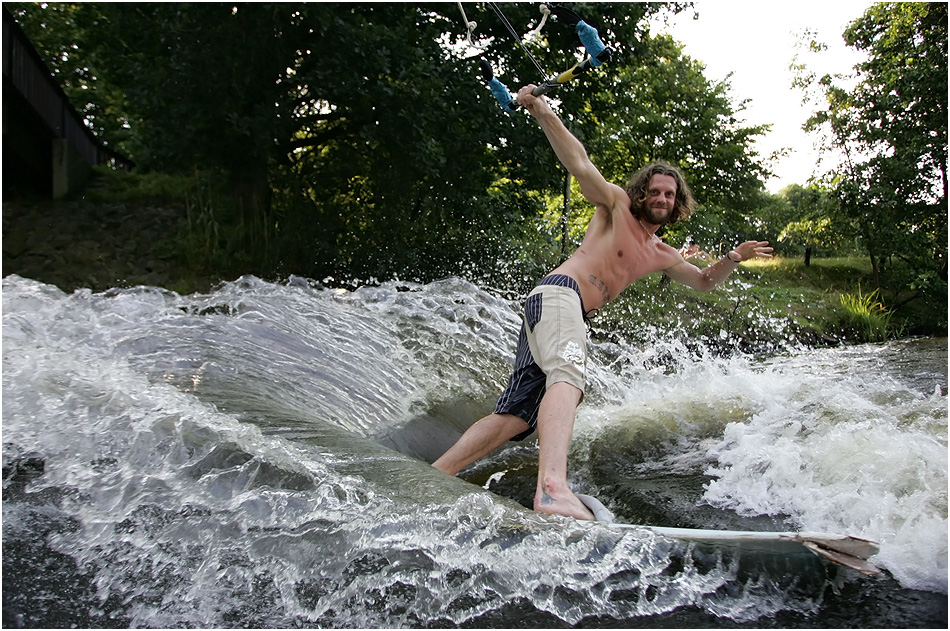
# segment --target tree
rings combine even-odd
[[[836,147],[844,149],[848,158],[843,167],[827,175],[833,186],[840,218],[850,223],[870,257],[875,278],[879,288],[886,282],[895,290],[909,286],[916,296],[932,296],[945,303],[947,272],[947,8],[945,3],[878,3],[847,28],[844,34],[846,43],[868,53],[868,60],[856,66],[857,87],[849,91],[837,86],[833,76],[819,79],[826,106],[809,120],[807,129],[827,129]]]
[[[816,183],[806,188],[799,185],[792,185],[785,187],[780,194],[786,201],[791,214],[794,218],[785,225],[778,237],[778,241],[797,244],[804,249],[804,264],[809,267],[814,250],[820,247],[831,248],[841,244],[841,233],[836,227],[834,221],[834,201],[829,192]]]
[[[218,247],[233,264],[221,274],[289,272],[317,277],[430,279],[451,274],[493,274],[502,282],[533,273],[559,255],[558,231],[538,230],[548,199],[563,194],[564,173],[535,123],[522,113],[503,113],[479,79],[478,58],[487,58],[511,88],[544,79],[491,11],[476,8],[478,54],[458,45],[466,34],[455,3],[412,4],[360,3],[82,3],[75,5],[16,4],[16,13],[63,77],[74,78],[79,108],[95,131],[133,157],[142,169],[201,174],[203,180],[225,184],[234,202],[207,205],[219,230]],[[588,146],[607,176],[621,182],[647,159],[663,158],[683,166],[707,208],[703,221],[716,236],[741,231],[764,170],[749,145],[761,128],[739,126],[725,84],[712,84],[669,38],[649,38],[645,18],[659,11],[682,9],[682,5],[659,3],[579,3],[574,6],[616,50],[611,62],[554,94],[564,120]],[[550,74],[571,66],[581,54],[575,30],[552,19],[529,51]],[[514,3],[501,5],[520,35],[540,20],[536,4]],[[530,272],[505,271],[498,261],[512,261]]]
[[[88,67],[84,86],[117,87],[123,98],[110,100],[115,91],[89,90],[84,112],[114,112],[114,124],[100,116],[86,118],[101,135],[127,128],[119,142],[144,170],[220,173],[234,197],[233,209],[216,209],[240,237],[228,246],[237,265],[262,273],[280,262],[298,273],[338,272],[343,266],[362,274],[399,273],[431,263],[433,274],[455,267],[468,244],[490,228],[518,223],[493,217],[483,195],[498,174],[491,146],[499,146],[503,128],[492,125],[494,110],[477,78],[477,63],[447,53],[440,41],[457,26],[440,12],[447,5],[355,4],[84,3],[65,11],[54,5],[18,5],[19,14],[42,42],[50,42],[46,59],[63,59],[62,50],[76,51],[63,66]],[[517,203],[507,207],[513,220],[528,207]],[[282,201],[278,208],[271,204],[273,193]],[[65,38],[54,44],[56,32]]]

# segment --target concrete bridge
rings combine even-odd
[[[3,119],[2,125],[3,177],[4,197],[8,191],[37,193],[55,198],[64,197],[82,188],[93,166],[103,164],[127,170],[134,165],[129,159],[102,145],[69,102],[68,98],[8,9],[4,6],[2,32]]]

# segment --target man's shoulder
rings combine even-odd
[[[682,263],[687,263],[687,261],[678,249],[658,239],[657,238],[656,243],[659,254],[665,264],[661,267],[666,270],[670,267],[674,267]]]
[[[617,185],[612,183],[608,183],[608,188],[609,194],[607,203],[599,207],[599,209],[606,211],[610,218],[611,224],[618,217],[632,217],[631,208],[631,201],[625,190]]]
[[[629,210],[631,206],[631,200],[626,190],[620,186],[614,183],[608,182],[608,187],[611,193],[612,200],[615,205],[623,206],[625,210]]]

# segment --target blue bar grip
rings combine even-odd
[[[599,36],[597,30],[581,20],[576,24],[576,31],[581,41],[591,58],[590,60],[591,66],[597,67],[603,63],[598,57],[606,48]]]
[[[509,112],[514,112],[518,107],[517,103],[507,87],[499,80],[494,76],[489,83],[490,90],[502,107],[504,109]]]

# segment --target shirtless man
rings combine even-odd
[[[592,520],[593,515],[572,492],[567,481],[567,460],[576,411],[585,388],[586,342],[585,314],[605,305],[638,279],[661,269],[671,278],[697,290],[710,291],[727,278],[742,260],[771,256],[767,241],[744,241],[717,263],[701,270],[684,260],[677,250],[661,241],[654,233],[663,225],[687,218],[696,202],[677,168],[654,163],[635,175],[627,190],[608,182],[590,160],[582,144],[566,128],[544,99],[531,95],[532,84],[521,89],[516,98],[539,123],[560,161],[580,184],[583,195],[596,208],[580,247],[572,256],[548,275],[527,297],[513,375],[494,412],[475,423],[433,466],[451,476],[512,439],[520,440],[536,428],[539,433],[539,468],[534,510]]]

